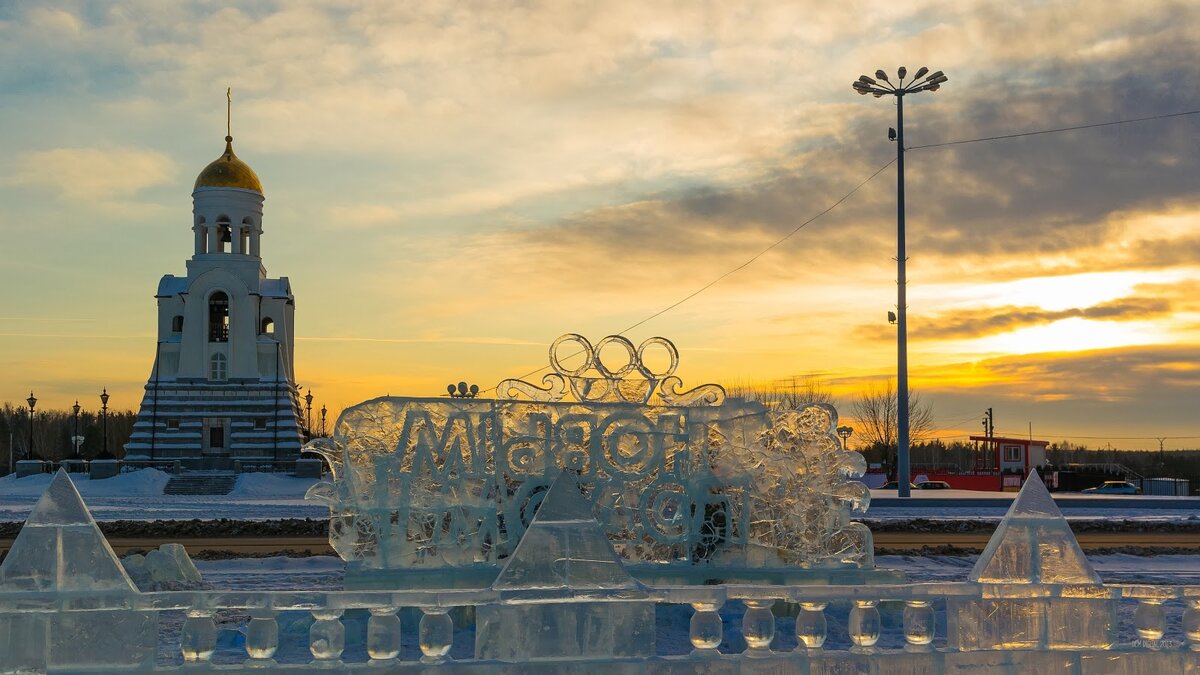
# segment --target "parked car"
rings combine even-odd
[[[887,490],[898,490],[898,481],[889,481],[883,485],[880,489]],[[910,483],[910,489],[916,489],[919,487],[917,485]]]
[[[1083,493],[1098,494],[1129,494],[1127,495],[1141,494],[1141,489],[1128,481],[1106,481],[1102,485],[1081,490]]]
[[[926,490],[952,489],[948,483],[944,481],[931,480],[919,483],[915,486],[919,489]]]

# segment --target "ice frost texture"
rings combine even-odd
[[[0,568],[0,593],[26,591],[51,592],[65,598],[76,592],[105,592],[117,595],[136,593],[136,589],[98,527],[66,472],[60,470],[35,506]],[[154,612],[104,610],[87,612],[0,614],[0,671],[62,669],[91,672],[149,663],[153,660],[157,623]]]
[[[644,589],[625,569],[593,513],[590,502],[583,496],[573,471],[563,470],[551,487],[523,538],[491,587],[501,592],[506,602],[477,606],[476,657],[484,659],[519,660],[572,657],[613,657],[654,656],[655,608]]]
[[[512,554],[554,479],[565,469],[573,472],[615,551],[625,563],[683,562],[741,567],[862,567],[872,565],[870,532],[849,520],[851,511],[866,511],[870,492],[853,478],[866,470],[861,454],[842,451],[834,433],[838,413],[830,406],[815,403],[796,410],[768,411],[761,404],[726,398],[722,387],[710,384],[686,390],[675,373],[679,354],[668,340],[653,337],[637,347],[621,336],[608,336],[594,347],[580,335],[565,335],[550,347],[551,372],[537,384],[508,379],[497,386],[498,399],[380,398],[346,409],[337,422],[333,439],[317,439],[307,447],[328,459],[334,480],[315,486],[308,496],[328,503],[331,510],[330,543],[343,558],[376,569],[501,565]],[[645,363],[656,350],[668,365],[655,371]],[[567,367],[563,361],[582,354],[582,365]]]
[[[1100,588],[1102,582],[1082,552],[1068,524],[1036,472],[1032,472],[971,572],[969,580],[977,583],[1038,586],[1069,585],[1077,587],[1073,596],[1047,600],[1037,588],[1026,598],[983,599],[966,601],[948,600],[948,627],[952,647],[962,650],[1020,649],[1108,649],[1115,639],[1116,617],[1116,600],[1078,589],[1082,587]]]

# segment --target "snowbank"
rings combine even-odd
[[[164,487],[170,478],[170,474],[154,469],[147,468],[127,473],[123,473],[111,478],[93,481],[87,474],[80,473],[69,475],[83,497],[116,497],[161,495]],[[0,478],[0,498],[9,497],[39,497],[49,485],[54,475],[48,473],[16,479],[13,473]]]
[[[234,499],[245,498],[264,499],[303,499],[306,492],[319,479],[307,478],[297,478],[289,475],[268,473],[249,473],[239,475],[235,487],[227,497]]]

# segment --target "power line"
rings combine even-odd
[[[780,245],[807,226],[840,205],[897,160],[892,159],[880,167],[868,177],[828,207],[797,226],[784,236],[768,246],[745,262],[726,272],[697,290],[659,311],[631,325],[617,334],[622,334],[640,326],[677,307],[728,277],[748,266],[770,251]]]
[[[811,223],[835,209],[895,162],[894,158],[882,166],[827,208],[794,228],[774,243],[759,251],[747,261],[721,275],[680,299],[647,317],[619,331],[618,335],[623,335],[645,323],[661,316],[716,285],[728,277],[741,271],[778,246]],[[921,145],[913,145],[905,150],[921,150],[933,148],[945,148],[951,145],[961,145],[1029,136],[1041,136],[1047,133],[1057,133],[1108,126],[1139,123],[1143,121],[1177,118],[1200,114],[1200,110],[1185,110],[1180,113],[1169,113],[1142,118],[1108,121],[1101,123],[1088,124],[1014,133],[998,136],[989,136]],[[546,370],[547,365],[516,378],[520,380]],[[484,391],[489,393],[497,387],[493,387]],[[1086,438],[1086,436],[1072,436],[1076,438]]]
[[[1171,118],[1200,114],[1200,110],[1187,111],[1130,119],[1089,124],[993,136],[959,140],[908,147],[906,150],[913,150],[934,148],[973,143],[1048,134],[1069,131],[1095,128]]]
[[[693,292],[649,316],[640,320],[618,332],[617,335],[622,335],[674,309],[730,276],[747,267],[769,252],[783,243],[810,224],[838,207],[897,160],[893,158],[881,166],[870,175],[841,197],[826,208],[798,225],[789,232],[741,264],[727,271]],[[514,379],[524,379],[545,370],[550,366],[544,366]],[[483,391],[489,391],[496,390],[494,386]]]

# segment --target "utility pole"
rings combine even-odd
[[[888,96],[894,97],[897,113],[897,125],[895,130],[889,129],[889,139],[897,143],[897,340],[897,413],[898,421],[897,465],[898,498],[910,498],[910,468],[909,457],[910,425],[907,340],[906,263],[904,151],[903,96],[926,91],[937,91],[948,79],[940,70],[930,74],[928,67],[921,67],[906,84],[908,70],[902,66],[897,71],[898,81],[893,85],[884,70],[877,70],[873,79],[865,74],[852,83],[852,88],[861,95],[870,94],[877,98]]]
[[[993,410],[990,406],[986,411],[982,421],[983,430],[986,437],[986,452],[989,455],[988,464],[989,469],[1000,470],[998,458],[992,459],[995,455],[994,438],[994,419]],[[993,460],[995,463],[993,467]]]

